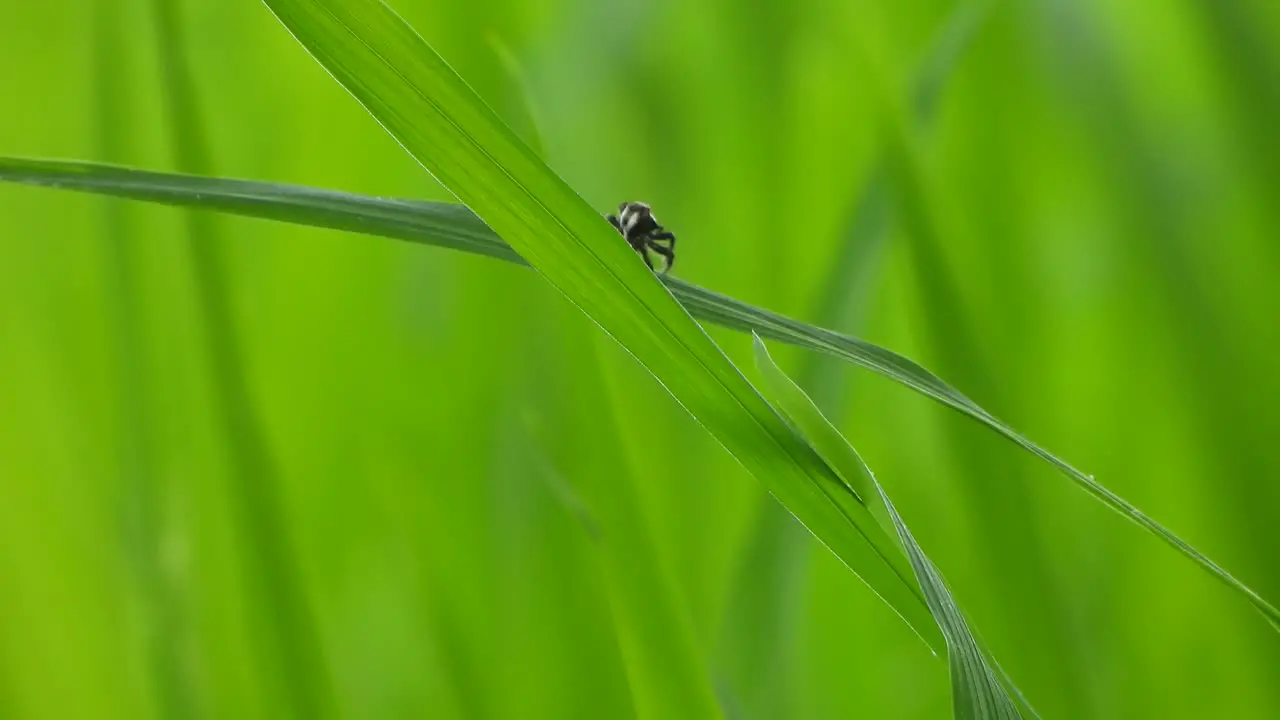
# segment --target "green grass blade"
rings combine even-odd
[[[764,378],[764,387],[771,400],[806,437],[815,449],[861,497],[865,497],[882,520],[893,528],[904,549],[947,644],[955,717],[963,719],[1022,718],[1013,693],[1002,683],[1000,674],[980,647],[941,576],[915,540],[871,472],[854,449],[802,390],[773,361],[759,336],[754,336],[754,346],[757,365]]]
[[[214,216],[192,211],[184,217],[194,283],[198,299],[198,321],[207,340],[210,379],[215,398],[215,411],[230,470],[227,479],[242,545],[240,558],[248,592],[247,597],[261,671],[270,675],[268,684],[278,686],[290,717],[321,720],[338,716],[320,638],[290,540],[281,495],[281,475],[271,455],[269,442],[245,374],[244,357],[235,325],[230,295],[231,279],[222,234]],[[213,165],[191,69],[177,0],[152,0],[152,11],[157,27],[158,52],[163,91],[176,163],[183,172],[208,173]]]
[[[489,43],[507,76],[514,91],[518,96],[520,123],[523,127],[517,129],[521,137],[532,150],[541,158],[548,158],[543,131],[544,125],[529,75],[518,56],[497,33],[493,32],[488,37]]]
[[[180,207],[188,207],[258,218],[393,238],[477,254],[519,264],[527,263],[469,210],[460,204],[380,198],[298,186],[147,171],[89,162],[0,158],[0,180],[38,186],[89,192]]]
[[[574,418],[540,431],[539,423],[530,422],[535,458],[568,511],[574,514],[592,541],[610,607],[617,641],[623,660],[637,720],[674,718],[725,718],[709,677],[688,612],[675,581],[657,546],[651,520],[646,514],[638,475],[611,406],[602,407],[573,408]],[[578,381],[589,384],[608,403],[614,402],[616,388],[598,367],[577,370]],[[565,357],[598,354],[608,340],[592,336],[588,345],[568,343],[561,350]],[[558,445],[559,454],[572,457],[574,467],[559,467],[546,450]],[[544,377],[556,370],[542,367]],[[581,445],[589,444],[593,451],[583,452]]]
[[[197,207],[240,215],[369,234],[469,252],[518,264],[528,264],[468,209],[456,204],[380,198],[297,186],[143,171],[95,163],[0,158],[0,181],[83,191],[186,207]],[[1242,595],[1278,629],[1280,625],[1280,611],[1209,558],[1086,474],[1017,432],[919,364],[884,347],[768,311],[676,278],[661,279],[689,313],[702,320],[846,360],[895,381],[973,419],[1050,464],[1081,486],[1088,494],[1161,539]]]
[[[192,652],[190,625],[183,602],[191,590],[186,578],[165,563],[162,553],[166,523],[174,523],[165,506],[172,490],[159,470],[158,441],[161,420],[154,411],[155,383],[146,353],[146,326],[138,243],[124,208],[113,202],[104,210],[103,231],[110,282],[104,299],[115,334],[115,383],[119,389],[118,438],[122,497],[120,516],[129,577],[138,596],[140,636],[147,669],[152,679],[158,718],[181,720],[199,717],[198,694],[191,675],[183,671],[182,659]],[[133,118],[123,99],[130,78],[119,69],[127,64],[131,50],[122,33],[124,12],[115,0],[99,0],[93,4],[95,94],[94,101],[101,153],[110,160],[128,155],[127,129]]]
[[[721,295],[708,302],[702,295],[715,293],[700,288],[695,297],[682,298],[691,312],[712,322],[743,331],[754,331],[762,336],[841,357],[899,382],[974,419],[1057,468],[1097,500],[1152,533],[1243,596],[1279,630],[1280,611],[1209,558],[1134,506],[1098,483],[1094,479],[1020,434],[915,362],[893,352],[862,340],[812,326],[760,309]]]
[[[949,14],[938,36],[931,44],[930,51],[916,72],[910,91],[910,97],[913,120],[922,125],[931,123],[958,61],[973,43],[973,39],[989,18],[994,4],[993,0],[977,0],[976,2],[959,4]]]
[[[570,300],[642,363],[697,420],[935,649],[941,639],[915,586],[847,514],[830,497],[845,488],[831,468],[786,424],[606,222],[513,134],[426,42],[385,5],[375,0],[268,0],[268,6],[303,45],[429,171]]]
[[[869,478],[860,471],[850,471],[857,468],[859,460],[855,450],[844,439],[839,432],[816,408],[807,394],[774,363],[760,337],[753,334],[753,344],[757,366],[764,378],[767,397],[800,432],[824,460],[835,469],[856,500],[870,511],[877,509],[876,490]],[[874,521],[883,526],[890,526],[888,515],[875,517]],[[800,411],[812,405],[815,412]]]
[[[734,598],[723,630],[720,655],[726,685],[742,702],[743,718],[771,718],[785,713],[794,680],[784,660],[795,642],[796,624],[788,615],[807,591],[808,545],[801,530],[778,506],[763,506],[746,545],[748,551],[733,585]],[[895,205],[889,185],[890,177],[882,151],[853,199],[838,249],[817,294],[814,312],[818,325],[856,332],[862,325],[877,277],[882,273]],[[939,33],[915,73],[908,89],[920,126],[929,126],[953,71],[988,17],[987,5],[962,4],[950,11]],[[852,378],[841,359],[820,353],[807,354],[796,379],[837,426],[849,407],[845,397]]]

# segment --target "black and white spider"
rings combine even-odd
[[[648,204],[641,202],[625,202],[619,205],[618,215],[608,215],[607,219],[623,236],[631,247],[642,257],[651,270],[655,268],[649,254],[650,250],[666,259],[662,274],[667,273],[673,265],[675,257],[674,248],[676,240],[675,236],[658,223]]]

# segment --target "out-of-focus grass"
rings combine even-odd
[[[239,559],[247,601],[260,610],[251,617],[250,637],[257,673],[272,678],[272,712],[291,717],[324,719],[335,716],[329,676],[308,598],[301,586],[297,562],[281,507],[278,466],[267,444],[257,403],[248,389],[239,332],[232,314],[226,244],[217,217],[189,210],[183,218],[196,304],[195,322],[208,362],[211,412],[220,444],[225,448],[227,496],[240,549]],[[172,149],[177,169],[186,173],[214,173],[205,123],[193,82],[192,59],[177,0],[153,0],[151,6],[155,24],[161,80],[160,89],[167,115]],[[167,714],[194,714],[192,692],[175,689],[163,708]],[[159,536],[149,542],[159,545]]]
[[[729,592],[761,495],[671,402],[636,380],[634,362],[608,350],[603,360],[555,339],[590,331],[532,276],[493,262],[302,229],[227,220],[229,299],[242,336],[247,386],[262,412],[265,438],[280,467],[281,497],[343,713],[363,717],[616,717],[630,713],[630,692],[592,542],[526,459],[520,408],[531,405],[562,428],[607,411],[622,429],[625,449],[600,448],[594,471],[627,467],[696,643],[709,658],[727,613],[752,599]],[[910,237],[897,228],[868,312],[866,335],[939,369],[977,401],[1076,462],[1275,598],[1273,455],[1277,292],[1271,278],[1277,217],[1266,130],[1278,122],[1265,91],[1277,62],[1275,12],[1255,4],[1174,6],[1133,0],[1117,4],[1000,3],[956,71],[922,151],[945,233],[935,261],[953,277],[968,337],[985,367],[969,368],[930,335]],[[680,276],[787,314],[810,319],[849,205],[882,150],[861,44],[869,36],[889,87],[902,89],[952,7],[780,2],[763,14],[711,3],[401,2],[395,4],[495,107],[518,107],[519,92],[486,41],[494,27],[526,69],[554,166],[603,211],[623,199],[648,199],[681,238]],[[1218,585],[1058,482],[956,417],[875,380],[855,387],[859,403],[845,426],[1010,670],[1046,717],[1274,717],[1280,705],[1270,671],[1280,660],[1276,637]],[[119,520],[122,399],[110,305],[109,231],[100,201],[5,187],[0,193],[0,710],[12,717],[141,717],[161,712],[143,652]],[[182,605],[193,621],[189,668],[202,709],[265,718],[281,678],[255,672],[249,629],[267,615],[241,588],[225,478],[190,281],[171,211],[127,208],[125,229],[134,257],[156,476],[171,489],[161,560],[190,581]],[[185,3],[196,85],[219,172],[381,194],[444,197],[254,3]],[[108,158],[100,142],[91,2],[10,3],[0,27],[0,81],[9,111],[0,116],[0,153],[105,159],[162,168],[169,158],[155,55],[147,43],[121,42],[121,156]],[[894,626],[844,569],[819,552],[799,573],[789,703],[792,717],[939,717],[947,692],[904,628]],[[972,444],[1001,487],[1022,486],[1035,544],[1000,542],[1010,528],[967,495],[983,481],[956,454]],[[148,2],[117,3],[125,38],[149,36]],[[1038,583],[1058,602],[1043,606],[1016,589],[1031,566],[1048,568]],[[583,369],[598,365],[616,396],[610,405]],[[750,357],[743,338],[721,334],[737,360]],[[1071,663],[1075,698],[1062,691],[1061,664]],[[1034,645],[1018,632],[1032,623],[1046,629]],[[529,376],[533,353],[544,353],[546,374]]]

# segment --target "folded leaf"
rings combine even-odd
[[[765,392],[791,423],[804,434],[815,449],[851,487],[858,489],[891,525],[906,552],[929,606],[946,640],[953,695],[953,710],[956,718],[1009,719],[1024,717],[1018,705],[1023,702],[1012,684],[1008,683],[975,637],[937,569],[923,552],[870,470],[847,440],[835,429],[806,394],[773,361],[759,336],[754,336],[754,345],[757,365],[764,379]]]

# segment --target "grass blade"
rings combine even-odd
[[[805,591],[810,559],[802,531],[781,508],[771,504],[763,507],[746,547],[750,549],[734,582],[734,598],[721,642],[725,678],[737,696],[750,699],[743,703],[744,718],[768,718],[784,714],[792,680],[785,659],[795,635],[794,607]],[[821,285],[814,311],[818,325],[853,332],[862,326],[876,277],[882,272],[895,205],[883,150],[853,199],[837,253]],[[954,69],[988,17],[988,6],[962,3],[950,12],[908,86],[917,122],[923,128],[930,124]],[[851,378],[840,359],[824,354],[809,354],[796,378],[818,406],[839,426],[848,406],[845,397]]]
[[[323,719],[337,716],[320,640],[286,527],[280,492],[280,474],[272,459],[269,444],[249,387],[230,302],[230,278],[223,239],[213,217],[200,212],[187,212],[184,217],[202,331],[206,337],[216,416],[230,468],[227,480],[244,549],[240,555],[251,604],[260,610],[251,616],[257,642],[255,648],[280,687],[290,717]],[[209,172],[211,161],[176,0],[153,0],[163,91],[177,164],[185,172]]]
[[[197,207],[246,216],[382,236],[469,252],[518,264],[529,264],[471,211],[457,204],[381,198],[289,185],[153,172],[85,162],[0,158],[0,181],[83,191],[186,207]],[[1279,630],[1280,611],[1209,558],[1083,472],[1017,432],[931,372],[906,357],[866,341],[789,318],[675,278],[665,277],[661,280],[692,316],[712,323],[846,360],[897,382],[975,420],[1061,471],[1097,500],[1152,533],[1242,595]]]
[[[37,186],[74,190],[175,206],[211,210],[243,216],[387,237],[481,255],[527,266],[526,262],[468,209],[459,204],[369,197],[350,193],[299,186],[149,171],[89,162],[0,158],[0,180]]]
[[[533,458],[569,513],[577,517],[592,545],[607,594],[617,642],[625,668],[636,720],[655,720],[675,717],[715,719],[726,717],[716,697],[691,622],[676,583],[659,550],[642,497],[640,482],[611,408],[617,390],[598,366],[577,373],[576,381],[585,383],[608,404],[604,407],[581,407],[581,403],[569,403],[573,419],[563,419],[543,430],[540,422],[529,421]],[[608,339],[588,337],[589,343],[563,342],[563,355],[600,355]],[[567,367],[561,363],[559,369],[544,366],[534,371],[543,379]],[[584,452],[584,443],[593,449]]]
[[[754,336],[754,346],[757,365],[763,375],[765,391],[791,422],[807,437],[814,448],[870,506],[870,511],[895,530],[924,592],[930,608],[946,639],[953,695],[953,709],[956,718],[1022,718],[1015,695],[1002,681],[999,672],[972,633],[940,574],[914,539],[882,488],[856,451],[820,411],[808,396],[773,361],[759,336]]]
[[[832,498],[848,492],[834,472],[778,415],[601,216],[540,161],[404,21],[378,0],[268,0],[267,4],[297,39],[417,160],[560,291],[643,364],[695,418],[910,625],[934,649],[942,640],[900,552],[886,557],[878,524],[863,524]]]
[[[153,409],[155,386],[146,351],[146,325],[137,241],[123,207],[113,202],[105,210],[103,227],[110,284],[104,300],[115,331],[115,383],[119,389],[119,462],[123,500],[120,510],[124,551],[132,583],[139,598],[139,632],[148,671],[154,682],[157,716],[169,720],[183,720],[199,717],[198,697],[191,673],[184,671],[184,660],[192,651],[190,627],[184,604],[190,590],[188,579],[164,562],[162,547],[165,528],[175,523],[164,508],[172,490],[160,471],[156,450],[160,420]],[[94,2],[94,35],[95,107],[101,152],[110,160],[128,155],[127,128],[131,119],[128,109],[120,98],[130,79],[121,70],[130,51],[121,40],[122,14],[118,3],[111,0]]]

